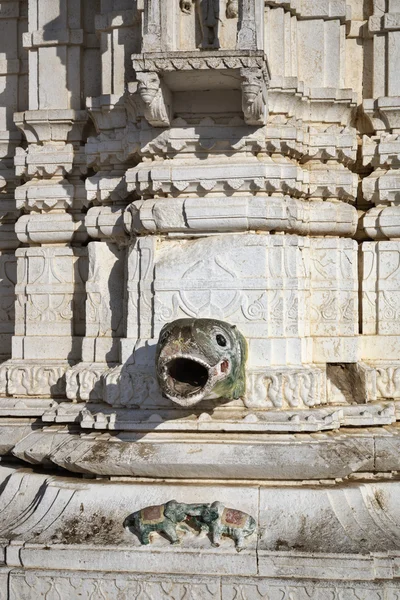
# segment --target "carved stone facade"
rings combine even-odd
[[[400,0],[4,0],[0,1],[0,259],[0,524],[1,536],[0,599],[86,599],[353,600],[398,600],[400,596],[400,522],[398,474],[400,463]],[[165,325],[179,319],[223,321],[243,338],[241,393],[203,394],[197,403],[175,402],[162,393],[156,371],[156,345]],[[179,505],[219,506],[220,547],[212,546],[214,530],[183,516],[175,523],[179,544],[173,545],[153,528],[146,547],[123,524],[126,517],[148,507],[159,510],[174,498]],[[235,549],[241,516],[255,520],[240,554]]]

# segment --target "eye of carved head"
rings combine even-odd
[[[217,344],[222,347],[226,347],[227,343],[227,341],[225,337],[221,334],[217,334],[216,337]]]
[[[160,340],[158,340],[162,343],[165,343],[167,340],[170,334],[171,333],[167,330],[163,331],[162,331],[160,335]]]

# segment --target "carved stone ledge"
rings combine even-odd
[[[126,180],[128,191],[134,191],[141,196],[188,196],[199,197],[211,194],[226,195],[227,192],[233,193],[248,192],[252,193],[265,191],[270,194],[277,193],[300,197],[304,195],[304,180],[307,173],[297,164],[285,157],[274,158],[266,157],[262,160],[240,157],[226,161],[219,161],[217,166],[211,161],[205,161],[201,164],[196,163],[190,164],[171,161],[167,162],[157,161],[141,163],[136,167],[128,170],[126,174]]]
[[[389,167],[396,168],[400,162],[400,133],[394,133],[380,132],[379,136],[374,136],[364,135],[362,141],[362,147],[363,165],[366,166],[371,165],[375,168],[383,167]]]
[[[198,412],[194,413],[176,408],[141,409],[108,406],[100,402],[90,400],[90,406],[74,403],[61,403],[42,410],[41,414],[43,422],[54,424],[79,423],[82,430],[122,431],[143,433],[154,431],[161,433],[202,433],[220,433],[226,431],[239,434],[252,433],[269,433],[278,432],[282,433],[311,432],[335,430],[341,427],[370,427],[382,425],[391,425],[400,419],[398,403],[391,401],[369,403],[367,407],[362,404],[344,404],[341,398],[342,405],[318,406],[310,410],[302,407],[284,410],[266,410],[262,408],[247,409],[233,404],[222,406],[210,407],[210,403],[198,407]]]
[[[41,417],[49,410],[58,405],[58,400],[40,397],[41,398],[33,397],[4,397],[6,392],[6,387],[7,386],[0,388],[1,399],[0,400],[0,418],[9,417],[24,417],[28,418]]]
[[[325,20],[338,19],[343,24],[350,19],[350,12],[345,0],[319,0],[319,2],[313,2],[311,3],[307,0],[268,0],[268,5],[278,8],[283,8],[300,19],[321,19]]]
[[[201,70],[255,68],[260,69],[267,81],[269,77],[269,70],[267,60],[263,51],[259,50],[232,50],[210,51],[205,50],[200,53],[198,51],[194,52],[155,52],[132,55],[133,67],[136,71],[151,71],[159,73],[178,71],[197,71]]]
[[[350,201],[355,202],[357,196],[358,182],[358,176],[343,165],[333,162],[324,165],[319,162],[313,162],[308,164],[308,182],[305,186],[307,190],[307,196],[311,198],[336,198],[342,201]]]
[[[122,207],[114,206],[105,206],[101,207],[94,207],[89,210],[85,218],[85,226],[89,236],[93,239],[105,239],[119,243],[127,243],[130,231],[126,229],[124,223],[125,219],[124,215],[124,211]]]
[[[304,156],[313,160],[318,159],[323,161],[330,160],[334,160],[347,166],[351,166],[355,163],[357,151],[357,138],[355,129],[338,125],[320,126],[312,125],[308,126],[304,135]]]
[[[122,203],[129,195],[123,170],[111,170],[109,171],[101,171],[86,179],[85,183],[87,198],[88,202],[93,202],[94,205],[98,205],[112,203]]]
[[[304,122],[315,124],[320,128],[322,124],[346,127],[351,127],[354,120],[357,103],[357,95],[352,89],[344,88],[320,88],[308,87],[296,77],[274,77],[270,80],[269,93],[269,106],[271,114],[285,114],[291,117],[303,118]]]
[[[34,473],[30,470],[2,467],[1,482],[3,491],[1,527],[6,566],[12,569],[12,586],[14,597],[28,598],[35,593],[44,595],[50,589],[71,598],[81,589],[85,599],[95,589],[111,600],[127,592],[132,598],[146,590],[150,598],[162,598],[166,592],[171,597],[170,578],[162,574],[169,573],[180,585],[173,589],[174,597],[183,597],[189,586],[205,600],[216,599],[222,586],[225,599],[232,600],[238,592],[255,599],[266,591],[273,598],[295,593],[301,598],[323,598],[340,594],[340,598],[395,599],[398,591],[399,535],[398,481],[376,481],[342,483],[339,487],[317,481],[311,486],[278,483],[274,486],[244,485],[239,481],[232,485],[227,482],[204,482],[200,485],[193,482],[105,481],[93,482]],[[258,540],[253,537],[247,548],[238,556],[232,539],[224,538],[220,548],[211,548],[208,536],[191,534],[190,530],[180,532],[180,545],[174,546],[156,533],[149,548],[141,548],[139,540],[122,526],[127,514],[148,505],[167,502],[173,489],[178,491],[181,503],[211,503],[216,497],[225,505],[233,505],[242,511],[257,516]],[[299,581],[294,577],[293,568],[305,578]],[[321,529],[330,536],[318,536],[312,533]],[[62,572],[48,571],[50,553],[51,567]],[[82,505],[85,510],[85,518],[80,518]],[[199,574],[207,575],[207,580],[199,580]],[[93,589],[93,579],[97,581],[98,587]],[[113,569],[109,573],[111,557]],[[327,453],[326,460],[334,458]]]
[[[68,174],[73,174],[79,176],[87,172],[86,158],[83,151],[79,151],[71,144],[62,145],[53,143],[49,143],[43,146],[35,144],[31,144],[28,151],[21,148],[17,148],[15,157],[16,175],[19,177],[23,176],[31,178],[51,177],[60,178],[64,177]]]
[[[400,239],[400,206],[376,206],[365,213],[362,219],[362,226],[369,237],[374,240],[396,240]]]
[[[377,168],[370,176],[363,179],[362,186],[365,200],[378,204],[397,203],[398,199],[398,191],[400,184],[400,169]]]
[[[93,121],[98,132],[106,131],[123,128],[126,126],[127,122],[126,116],[125,97],[117,94],[110,94],[97,97],[88,97],[86,100],[86,104],[89,115]]]
[[[400,127],[400,96],[383,96],[376,99],[367,99],[363,101],[363,108],[365,113],[371,121],[372,128],[376,131],[385,131],[398,130]]]
[[[338,202],[306,201],[298,200],[285,196],[258,196],[236,195],[232,197],[209,196],[205,198],[162,198],[134,202],[125,210],[124,221],[128,232],[133,234],[179,232],[184,233],[222,231],[246,231],[253,230],[295,233],[303,235],[330,235],[353,236],[357,226],[357,210],[351,205]]]
[[[202,116],[196,119],[194,114],[194,122],[190,119],[185,119],[181,116],[174,118],[168,130],[154,132],[150,135],[142,133],[141,142],[141,152],[147,157],[164,155],[178,158],[179,153],[186,152],[191,154],[202,153],[207,154],[215,149],[222,154],[226,151],[231,155],[248,152],[256,153],[266,149],[266,143],[278,142],[277,138],[276,127],[269,131],[265,128],[249,128],[239,114],[218,117]],[[285,144],[291,145],[296,134],[295,129],[290,127],[287,133],[283,127],[279,129],[282,141],[282,155],[294,151],[288,149]]]
[[[17,443],[13,450],[14,455],[27,462],[39,463],[44,460],[72,472],[106,476],[120,476],[210,479],[237,479],[237,473],[243,469],[247,480],[310,480],[345,478],[355,473],[363,473],[395,471],[400,469],[399,449],[400,445],[399,427],[395,425],[359,430],[320,431],[317,436],[312,429],[310,433],[265,433],[253,431],[239,433],[234,430],[223,432],[207,431],[187,432],[182,431],[166,432],[148,430],[115,435],[115,431],[104,433],[104,422],[109,421],[107,417],[98,423],[99,432],[80,433],[76,427],[58,425],[31,432]],[[224,449],[224,462],[220,457],[221,443]]]
[[[241,596],[258,600],[269,596],[274,600],[283,594],[316,600],[327,595],[332,598],[339,594],[339,598],[380,600],[384,598],[395,600],[398,593],[398,582],[393,577],[393,569],[397,560],[392,554],[383,558],[371,557],[354,558],[343,555],[337,559],[338,570],[344,574],[357,570],[369,581],[347,581],[345,577],[340,580],[331,578],[328,583],[316,581],[314,575],[307,581],[295,578],[279,579],[260,577],[230,577],[165,574],[150,575],[80,571],[79,575],[59,570],[29,569],[4,567],[1,573],[4,588],[9,584],[19,598],[27,598],[34,592],[43,595],[50,589],[61,597],[70,598],[75,594],[84,599],[92,588],[109,600],[117,600],[123,592],[131,599],[141,593],[150,598],[163,598],[167,594],[180,598],[190,589],[195,598],[207,600],[219,600],[221,590],[224,600],[233,600]],[[295,562],[297,568],[306,570],[311,573],[314,568],[319,573],[318,565],[329,568],[323,572],[329,572],[330,557],[306,558],[298,556],[298,552],[294,551],[279,557],[266,556],[265,562],[271,570],[280,569],[284,570],[284,561]],[[370,581],[373,576],[390,573],[390,579],[386,581]],[[187,555],[183,560],[188,561],[192,556]]]
[[[82,138],[82,132],[88,118],[88,113],[85,111],[78,111],[63,109],[51,109],[47,110],[39,110],[20,112],[14,114],[14,121],[18,128],[22,130],[27,139],[28,143],[59,142],[81,142]]]
[[[195,90],[208,89],[229,89],[242,90],[242,106],[245,120],[248,125],[258,127],[265,124],[267,116],[267,91],[269,80],[269,70],[267,60],[263,51],[251,50],[204,51],[200,52],[181,52],[147,53],[132,56],[133,66],[136,72],[138,83],[138,91],[145,105],[145,117],[155,127],[170,126],[169,114],[171,103],[166,90],[176,91],[181,89],[184,82],[185,73],[193,71],[197,73],[196,79],[186,77],[185,84],[186,88]],[[222,73],[231,76],[224,80],[220,78]]]
[[[15,229],[19,241],[25,244],[66,244],[76,240],[85,241],[88,237],[81,220],[75,219],[70,213],[52,213],[45,214],[36,214],[24,215],[16,222]]]
[[[75,201],[75,186],[66,180],[60,178],[57,180],[32,180],[18,187],[15,192],[17,209],[23,209],[28,212],[33,210],[40,211],[59,210],[61,209],[76,208]]]

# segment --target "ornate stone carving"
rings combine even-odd
[[[241,398],[245,393],[245,366],[247,355],[247,342],[236,327],[224,322],[210,319],[180,319],[164,326],[160,333],[157,349],[156,362],[157,375],[160,387],[165,395],[174,402],[183,406],[192,406],[205,398]]]
[[[400,435],[396,423],[400,418],[400,162],[399,1],[313,0],[73,0],[1,0],[0,5],[0,105],[0,476],[1,600],[42,597],[48,600],[114,598],[194,600],[398,600]],[[247,370],[239,373],[240,386],[221,380],[232,356],[210,352],[208,337],[190,345],[180,332],[171,361],[184,359],[183,375],[167,362],[167,384],[198,388],[215,365],[221,379],[198,406],[181,405],[162,395],[155,368],[157,339],[166,323],[179,319],[221,319],[236,324],[248,346]],[[165,516],[168,498],[178,497],[169,541],[163,538],[163,521],[149,548],[122,526],[130,507],[148,507],[150,522]],[[241,548],[247,527],[246,550],[239,556],[233,547]],[[257,537],[250,515],[256,516],[261,528]],[[210,546],[226,535],[220,551]],[[205,372],[186,368],[203,362]],[[179,549],[168,544],[182,538]],[[70,474],[59,478],[57,468]]]
[[[65,373],[68,366],[59,362],[43,364],[43,362],[32,361],[26,362],[15,360],[11,360],[2,364],[0,368],[0,377],[6,385],[0,391],[10,396],[59,397],[63,397],[65,393]]]
[[[182,56],[179,52],[158,53],[146,55],[132,55],[133,68],[138,72],[143,72],[148,71],[153,72],[189,71],[193,70],[222,69],[259,68],[267,79],[268,71],[265,58],[265,53],[260,50],[250,52],[245,50],[238,52],[233,50],[215,51],[194,52],[186,53]]]
[[[145,116],[149,123],[155,127],[167,127],[170,123],[170,118],[171,102],[168,91],[163,84],[160,78],[156,73],[146,72],[137,72],[137,79],[139,83],[138,88],[138,92],[145,106],[144,112]]]
[[[66,371],[66,395],[68,399],[75,401],[91,401],[103,399],[103,383],[102,376],[108,369],[107,365],[99,363],[89,364],[80,363],[76,366]]]
[[[259,126],[264,125],[266,121],[267,99],[267,93],[265,83],[261,73],[258,69],[250,68],[244,68],[241,70],[242,84],[242,89],[243,93],[242,98],[242,107],[246,123],[250,125]]]
[[[234,540],[236,549],[239,553],[244,547],[245,539],[253,534],[256,529],[256,522],[250,515],[238,510],[225,507],[223,503],[217,501],[210,504],[183,504],[172,500],[163,505],[149,506],[138,511],[127,517],[124,522],[124,528],[131,528],[138,533],[141,543],[145,545],[150,544],[150,533],[155,532],[163,532],[172,544],[179,544],[180,540],[177,530],[177,525],[183,521],[192,522],[202,531],[210,532],[210,538],[213,546],[220,546],[222,536],[229,536]]]
[[[139,535],[140,540],[142,544],[146,545],[150,543],[150,534],[153,532],[163,532],[172,544],[179,544],[180,541],[177,532],[177,525],[182,522],[189,516],[201,515],[206,506],[201,504],[197,505],[192,505],[180,503],[174,500],[172,500],[163,505],[149,506],[129,515],[124,521],[124,527],[134,529]]]
[[[282,370],[276,368],[272,370],[260,371],[248,371],[247,392],[245,399],[245,406],[252,407],[268,408],[276,410],[313,407],[325,404],[327,400],[326,395],[326,376],[322,370],[315,368],[291,369],[289,368]]]
[[[200,518],[196,517],[194,518],[200,522],[200,526],[203,522],[210,532],[212,545],[219,547],[223,535],[231,537],[234,540],[236,549],[239,553],[244,547],[245,539],[253,534],[256,530],[256,522],[253,517],[236,509],[226,508],[223,503],[216,501],[202,511]]]

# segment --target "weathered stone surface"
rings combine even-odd
[[[36,472],[0,468],[0,598],[63,600],[67,598],[270,600],[396,600],[400,594],[398,482],[400,401],[400,134],[400,1],[316,0],[1,0],[0,11],[0,458],[31,466]],[[249,351],[237,388],[213,388],[193,406],[173,405],[169,385],[158,386],[155,361],[157,341],[164,325],[181,318],[222,320],[242,333]],[[179,547],[156,535],[147,548],[121,526],[127,515],[148,506],[159,506],[175,498],[180,503],[208,505],[216,501],[254,517],[259,528],[241,553],[235,552],[232,529],[218,549],[190,523],[181,522]],[[202,354],[190,336],[185,340],[187,355]],[[222,356],[217,377],[227,367]]]
[[[119,432],[112,434],[97,432],[82,435],[68,427],[59,425],[35,431],[16,443],[11,452],[16,456],[31,463],[49,461],[69,471],[105,476],[112,475],[154,477],[235,479],[240,471],[245,479],[282,479],[293,480],[345,478],[356,472],[369,473],[377,469],[376,462],[380,456],[378,449],[386,447],[387,463],[381,462],[379,470],[389,472],[398,470],[400,464],[397,453],[398,430],[395,426],[383,429],[355,430],[349,429],[339,433],[331,432],[286,435],[248,434],[164,433],[131,434]]]

